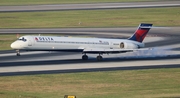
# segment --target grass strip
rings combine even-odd
[[[8,50],[12,49],[10,48],[10,44],[17,39],[15,34],[0,34],[0,50]]]
[[[61,11],[41,12],[26,12],[6,13],[0,13],[0,28],[58,28],[79,27],[110,27],[131,26],[136,26],[140,23],[143,22],[152,23],[157,26],[180,26],[180,8],[178,7],[171,7],[169,8],[155,8],[135,9],[124,9],[104,10],[88,10],[68,11]]]
[[[90,72],[61,74],[36,75],[24,76],[16,76],[0,77],[0,96],[4,98],[14,98],[21,96],[21,98],[63,98],[64,95],[68,94],[77,96],[77,98],[133,98],[151,98],[156,97],[161,98],[180,97],[180,68],[172,69],[159,69],[143,70],[121,71],[94,72]]]

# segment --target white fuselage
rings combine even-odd
[[[139,42],[134,41],[125,39],[114,39],[96,38],[84,38],[68,37],[64,37],[46,36],[24,36],[19,39],[21,39],[22,38],[26,40],[17,40],[11,44],[12,49],[27,50],[52,51],[77,51],[81,52],[84,50],[82,49],[91,48],[95,48],[112,49],[121,49],[120,44],[123,43],[124,43],[124,45],[123,49],[136,49],[144,47],[144,44]]]

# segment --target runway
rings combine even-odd
[[[91,58],[87,61],[81,60],[82,53],[64,52],[30,52],[22,51],[20,58],[15,55],[15,51],[10,51],[0,52],[0,76],[18,75],[22,75],[43,74],[64,73],[79,72],[104,71],[121,70],[130,70],[143,69],[166,68],[180,68],[180,42],[179,35],[178,30],[178,26],[177,29],[159,30],[162,31],[157,33],[156,29],[152,29],[148,34],[144,41],[149,50],[147,51],[139,51],[130,53],[116,54],[103,55],[104,60],[99,62],[95,60],[97,55],[91,54],[87,55]],[[110,37],[114,36],[115,37],[119,36],[122,38],[126,38],[134,32],[130,32],[134,28],[106,28],[107,31],[103,33],[101,28],[92,29],[88,28],[87,32],[84,32],[85,30],[80,29],[81,34],[78,36],[83,36],[87,34],[88,31],[92,33],[87,36],[96,37],[109,37],[109,32],[113,32]],[[68,35],[72,34],[76,36],[78,29],[73,34],[72,29],[65,30],[59,29],[55,32],[61,33],[65,33],[71,31]],[[48,29],[40,29],[47,32],[50,30]],[[27,32],[32,32],[31,29],[27,29]],[[117,30],[125,31],[122,33]],[[21,31],[21,29],[17,29],[17,31]],[[170,34],[168,30],[172,30]],[[38,28],[34,30],[39,30]],[[54,29],[49,29],[52,30]]]
[[[131,54],[116,55],[112,55],[108,56],[109,55],[103,55],[104,59],[104,60],[100,62],[96,61],[95,56],[96,55],[90,55],[90,60],[86,61],[82,61],[80,57],[81,57],[81,54],[73,53],[72,54],[56,53],[53,54],[45,53],[41,56],[37,57],[34,56],[37,55],[42,55],[38,53],[34,55],[30,53],[31,54],[24,55],[19,58],[15,56],[11,55],[11,61],[6,60],[0,63],[1,67],[0,68],[0,74],[1,76],[14,75],[24,75],[39,74],[43,74],[64,73],[81,72],[102,71],[123,70],[147,69],[162,68],[179,68],[180,66],[180,53],[176,54],[166,55],[155,55],[157,56],[149,55],[143,56],[143,54],[140,54],[139,56]],[[46,55],[46,57],[43,56]]]
[[[14,6],[0,6],[0,12],[26,12],[43,11],[55,11],[72,10],[88,10],[105,9],[116,9],[139,8],[145,8],[162,7],[176,7],[180,6],[180,1],[165,1],[161,2],[141,2],[125,3],[98,3],[82,4],[65,4],[49,5],[30,5]]]

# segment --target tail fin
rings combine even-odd
[[[143,23],[141,23],[138,28],[133,35],[129,38],[127,39],[135,41],[142,42],[150,29],[151,29],[153,24]]]

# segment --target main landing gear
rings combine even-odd
[[[97,57],[97,61],[101,61],[103,58],[100,53]],[[88,57],[85,53],[82,57],[82,60],[88,60]]]
[[[98,55],[97,58],[98,61],[101,61],[103,59],[101,55]]]
[[[88,60],[88,57],[85,53],[82,57],[82,60]]]
[[[17,54],[15,55],[20,56],[20,52],[21,51],[17,50],[16,51]]]

